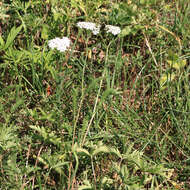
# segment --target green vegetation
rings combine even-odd
[[[42,1],[20,0],[0,0],[0,7],[0,171],[0,189],[5,190],[34,190],[65,189],[69,190],[80,189],[111,190],[176,189],[190,189],[190,80],[189,76],[190,68],[189,64],[190,52],[190,5],[189,0],[123,0],[46,0]],[[48,41],[57,37],[68,37],[71,41],[70,49],[63,52],[48,47]],[[77,28],[77,23],[82,21],[92,22],[103,25],[96,36],[89,30]],[[121,28],[121,33],[117,35],[106,33],[103,24],[117,26]]]

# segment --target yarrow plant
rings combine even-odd
[[[82,29],[85,28],[83,29],[91,30],[94,35],[97,35],[98,34],[100,30],[100,26],[94,23],[90,22],[79,22],[78,21],[77,26]]]
[[[48,41],[48,46],[52,49],[56,49],[60,51],[61,52],[62,52],[66,51],[69,47],[71,42],[69,38],[65,37],[61,38],[63,39],[56,37],[58,38],[53,39]]]
[[[79,28],[84,29],[82,28],[89,30],[91,30],[94,35],[97,35],[100,31],[100,27],[101,29],[100,25],[96,24],[97,23],[87,22],[78,22],[77,25]],[[120,27],[111,25],[107,25],[106,24],[105,29],[107,32],[108,33],[113,33],[111,34],[116,35],[120,33],[121,31]]]
[[[105,28],[107,31],[107,33],[112,33],[114,35],[118,35],[121,31],[120,27],[111,25],[106,25]]]

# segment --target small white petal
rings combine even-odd
[[[116,35],[120,33],[121,31],[120,27],[111,25],[106,25],[105,29],[107,30],[107,33],[113,33],[111,34]]]

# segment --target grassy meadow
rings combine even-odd
[[[0,0],[0,190],[7,190],[147,190],[186,190],[190,189],[190,46],[190,0],[52,0]],[[50,46],[50,40],[67,37],[70,41],[67,48],[60,50],[57,46],[63,46],[63,42],[51,42],[55,49]],[[93,23],[98,27],[96,33],[89,28],[79,27],[79,22]],[[109,25],[118,27],[119,33],[107,30]]]

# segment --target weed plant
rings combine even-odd
[[[97,190],[114,189],[142,190],[147,189],[190,189],[190,91],[189,84],[190,30],[189,26],[190,14],[190,4],[188,0],[128,0],[124,1],[108,0],[64,0],[27,1],[17,0],[1,0],[0,5],[0,168],[0,189],[14,190],[35,189],[63,189],[72,190],[93,189]],[[48,47],[48,42],[53,39],[67,37],[71,40],[70,47],[64,52]],[[101,31],[96,34],[89,30],[76,26],[80,22],[95,22]],[[121,32],[116,35],[106,32],[107,25],[120,26]]]

